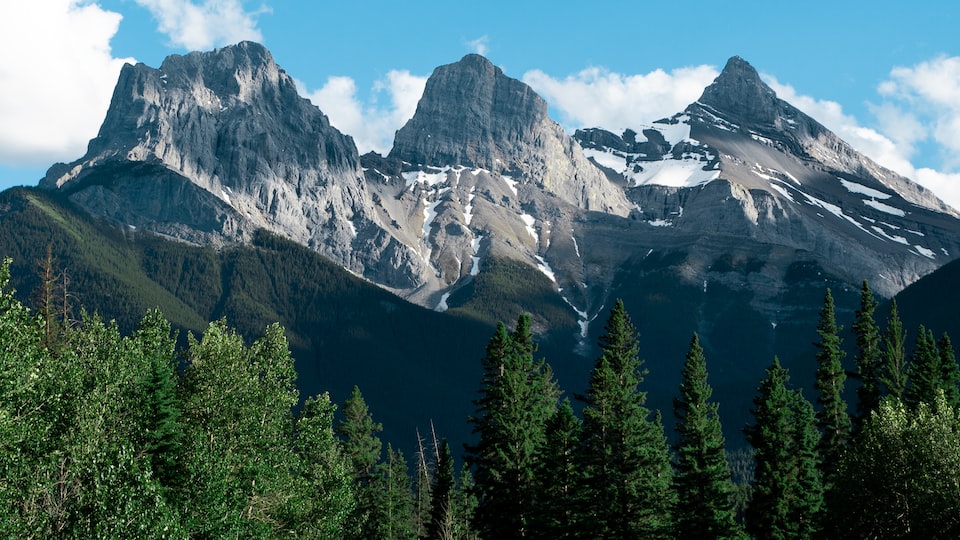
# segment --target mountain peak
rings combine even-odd
[[[547,117],[547,103],[524,83],[506,76],[486,58],[477,54],[468,54],[459,61],[436,68],[428,80],[414,117],[397,132],[391,156],[407,162],[438,166],[448,165],[493,168],[497,159],[502,160]]]
[[[775,93],[767,84],[763,82],[755,68],[741,57],[733,56],[727,62],[719,76],[706,88],[698,101],[716,110],[731,115],[736,122],[768,124],[776,119],[779,101]]]

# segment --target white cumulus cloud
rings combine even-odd
[[[879,85],[878,90],[884,101],[877,109],[886,113],[881,119],[889,132],[899,132],[905,122],[917,127],[907,134],[911,143],[931,141],[940,147],[944,167],[950,170],[960,169],[960,57],[941,56],[910,67],[898,67],[891,70],[890,78]]]
[[[308,98],[329,117],[331,124],[342,132],[353,137],[361,154],[372,150],[382,154],[388,153],[392,146],[395,132],[403,126],[414,114],[428,77],[414,75],[405,70],[392,70],[382,79],[377,81],[371,91],[369,99],[364,100],[359,97],[355,81],[348,77],[330,77],[321,89],[309,91],[299,84],[301,94]]]
[[[539,70],[532,70],[523,75],[523,80],[542,96],[554,110],[550,113],[568,130],[586,127],[600,127],[618,133],[627,128],[636,128],[677,113],[699,98],[705,88],[719,73],[713,66],[702,65],[675,69],[669,72],[659,69],[646,74],[628,75],[617,73],[598,67],[592,67],[561,79],[553,77]]]
[[[208,0],[198,3],[191,0],[135,0],[137,4],[149,10],[158,23],[158,30],[169,37],[171,45],[191,50],[204,50],[245,40],[263,42],[263,37],[257,26],[257,16],[270,11],[267,7],[261,6],[249,12],[240,0]]]
[[[109,42],[116,33],[122,16],[82,0],[0,1],[0,50],[6,51],[0,59],[0,162],[11,166],[38,167],[79,158],[85,150],[87,141],[95,136],[104,118],[122,65],[134,59],[113,58]]]

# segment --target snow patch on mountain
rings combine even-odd
[[[710,157],[705,158],[698,154],[685,153],[681,159],[670,158],[654,161],[642,161],[640,154],[626,154],[610,150],[584,149],[584,155],[593,159],[597,163],[622,175],[632,182],[633,186],[653,184],[671,187],[691,187],[705,184],[718,178],[721,172],[717,169],[703,170],[706,161]]]
[[[501,177],[508,186],[515,196],[518,196],[518,190],[517,188],[518,182],[511,177],[506,175],[504,175]]]
[[[539,235],[534,227],[536,219],[530,214],[523,213],[520,217],[524,223],[527,231],[537,245],[539,245]]]
[[[882,200],[889,199],[892,195],[868,187],[858,183],[853,182],[840,178],[839,177],[840,182],[846,189],[852,193],[866,195],[874,199],[880,199]]]
[[[401,173],[405,181],[405,187],[409,188],[417,182],[429,187],[433,187],[439,184],[443,184],[447,182],[447,174],[451,169],[451,167],[445,167],[436,172],[428,172],[421,170],[406,172]]]
[[[554,272],[547,261],[541,256],[537,255],[534,256],[538,263],[537,268],[546,276],[555,283],[557,283],[556,277]]]
[[[936,257],[935,253],[931,250],[925,247],[918,245],[913,246],[917,253],[930,259],[935,259]]]
[[[475,197],[476,186],[473,186],[470,191],[468,195],[468,201],[464,208],[464,223],[469,227],[473,218],[473,201]]]
[[[448,307],[447,301],[451,293],[446,291],[441,297],[436,307],[435,306],[435,311],[439,312],[443,312],[447,311]]]
[[[469,273],[472,277],[478,275],[480,271],[480,262],[479,251],[481,242],[485,236],[479,235],[471,241],[472,257],[471,255],[472,265]]]
[[[882,212],[884,212],[896,216],[901,217],[905,217],[906,213],[905,211],[872,199],[867,199],[863,200],[864,204]]]

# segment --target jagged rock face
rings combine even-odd
[[[877,292],[887,297],[956,256],[958,249],[958,222],[952,210],[910,181],[880,167],[858,153],[816,121],[777,97],[747,62],[735,56],[696,102],[670,119],[658,121],[640,135],[630,130],[621,137],[599,129],[578,131],[576,135],[588,156],[610,173],[617,174],[633,186],[627,191],[641,219],[655,228],[646,241],[653,249],[695,244],[701,256],[693,257],[683,267],[691,282],[725,279],[706,263],[724,250],[767,261],[762,274],[764,283],[740,284],[754,296],[756,306],[772,308],[785,293],[785,276],[792,263],[789,257],[760,256],[776,245],[803,257],[813,257],[824,268],[852,284],[867,278]]]
[[[482,169],[514,177],[520,182],[538,185],[573,205],[589,210],[626,215],[630,209],[620,190],[584,158],[579,147],[547,114],[547,103],[523,82],[506,76],[488,60],[472,53],[456,63],[438,67],[428,80],[414,117],[398,132],[389,157],[409,163],[434,167],[461,166],[470,169]]]
[[[707,118],[706,124],[717,125],[717,120],[723,121],[725,128],[746,134],[775,140],[787,151],[799,157],[805,157],[835,169],[839,172],[872,179],[896,191],[909,202],[941,212],[956,214],[955,210],[942,202],[930,191],[877,164],[855,150],[818,122],[776,96],[775,92],[763,82],[755,69],[741,57],[732,57],[716,80],[705,89],[699,100],[686,110],[694,118]]]
[[[111,217],[129,225],[188,241],[218,245],[248,241],[255,229],[265,228],[316,249],[354,271],[395,287],[416,287],[420,282],[424,264],[371,220],[375,217],[359,164],[359,156],[352,139],[333,128],[324,114],[297,93],[293,80],[275,64],[269,52],[258,44],[246,42],[210,52],[168,57],[157,70],[142,64],[123,67],[108,114],[98,136],[90,142],[86,156],[72,164],[52,166],[41,186],[60,189],[94,213]]]

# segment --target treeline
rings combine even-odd
[[[136,331],[124,337],[115,325],[84,313],[76,322],[57,310],[50,291],[42,290],[36,312],[13,299],[7,262],[0,267],[0,536],[15,538],[671,538],[958,537],[960,531],[960,390],[952,343],[920,327],[912,354],[905,354],[906,336],[894,305],[883,333],[872,318],[877,304],[865,282],[852,330],[857,344],[853,370],[843,370],[842,329],[835,322],[832,295],[827,291],[817,330],[815,401],[789,386],[789,374],[775,357],[756,391],[752,422],[744,430],[753,449],[749,468],[727,456],[717,402],[712,401],[705,357],[696,334],[691,338],[673,408],[677,433],[668,444],[660,412],[647,409],[639,337],[621,301],[611,309],[586,392],[565,400],[547,361],[538,358],[529,315],[520,315],[512,332],[500,323],[487,344],[475,412],[468,420],[476,435],[459,468],[450,445],[434,432],[420,434],[420,450],[410,457],[381,442],[379,425],[356,387],[339,412],[326,394],[300,400],[291,356],[282,327],[273,324],[250,346],[221,319],[177,352],[177,335],[158,310],[148,312]],[[854,407],[844,402],[848,374],[858,379]],[[751,480],[735,485],[731,469]]]

